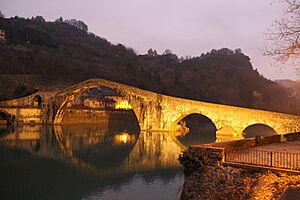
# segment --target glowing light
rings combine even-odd
[[[126,132],[121,132],[123,133],[116,134],[115,137],[115,143],[118,144],[122,144],[133,143],[137,140],[136,139],[135,135],[130,135],[130,134]]]
[[[129,102],[123,97],[119,96],[106,96],[106,98],[113,99],[115,102],[115,109],[124,109],[126,110],[133,109]]]
[[[127,109],[132,109],[132,107],[129,103],[129,102],[125,100],[123,101],[116,102],[115,109],[124,109],[129,110]]]
[[[122,143],[126,144],[126,143],[131,141],[131,136],[127,133],[124,132],[116,135],[115,134],[115,139],[116,143]]]
[[[125,135],[121,135],[121,141],[124,143],[126,143],[128,138],[128,134],[123,134]]]

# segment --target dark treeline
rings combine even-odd
[[[0,43],[0,99],[6,99],[18,97],[34,91],[37,88],[59,88],[68,86],[90,78],[98,77],[115,81],[148,90],[169,95],[191,99],[224,104],[300,114],[298,95],[291,95],[290,91],[278,84],[262,77],[252,66],[249,57],[243,54],[240,49],[232,50],[225,48],[208,52],[197,57],[180,58],[169,50],[160,55],[154,50],[150,49],[146,55],[137,55],[134,50],[120,44],[113,45],[105,39],[88,32],[88,27],[84,22],[77,20],[64,20],[60,18],[54,22],[46,22],[41,16],[30,19],[15,17],[10,19],[0,18],[0,28],[6,30],[6,41]]]

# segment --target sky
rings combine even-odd
[[[89,31],[106,39],[114,44],[120,43],[135,50],[139,54],[145,54],[150,48],[155,49],[162,54],[166,48],[179,56],[198,56],[213,49],[228,48],[232,49],[241,48],[242,52],[249,56],[254,69],[256,69],[265,77],[273,80],[278,79],[300,79],[300,73],[293,69],[296,67],[277,63],[270,57],[262,56],[262,51],[268,43],[265,33],[271,28],[275,20],[280,18],[284,15],[285,5],[278,1],[270,0],[84,0],[25,0],[0,0],[0,11],[7,17],[17,16],[22,17],[30,17],[38,15],[42,16],[48,21],[53,21],[61,16],[65,19],[76,19],[84,21],[89,27]]]

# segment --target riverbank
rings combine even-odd
[[[209,166],[204,169],[200,169],[196,171],[190,176],[186,177],[181,196],[181,200],[231,200],[242,200],[246,199],[253,200],[265,200],[278,199],[287,187],[290,186],[300,187],[300,175],[291,175],[281,172],[276,173],[268,172],[261,173],[230,167],[224,167],[222,166],[216,167]]]
[[[200,169],[196,171],[191,175],[185,178],[185,182],[183,188],[181,200],[193,200],[200,199],[213,200],[220,199],[224,200],[231,199],[247,199],[249,195],[249,191],[252,186],[255,182],[255,173],[251,176],[247,171],[233,168],[231,167],[216,167],[208,166],[203,169]]]
[[[299,151],[300,133],[290,133],[283,135],[278,135],[241,140],[230,141],[224,142],[201,145],[195,145],[188,148],[179,158],[180,163],[184,166],[185,182],[183,187],[181,199],[186,200],[204,199],[207,200],[240,200],[244,199],[255,200],[259,200],[263,199],[268,200],[278,199],[287,187],[291,186],[300,188]],[[299,198],[294,200],[300,200],[300,195]]]

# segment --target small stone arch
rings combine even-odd
[[[268,125],[261,123],[255,123],[257,124],[252,124],[248,126],[242,131],[245,138],[249,138],[259,136],[269,136],[278,134],[275,129]]]
[[[37,96],[34,96],[32,103],[33,107],[41,107],[43,102],[42,103],[43,100],[41,96],[39,95],[35,95]]]

